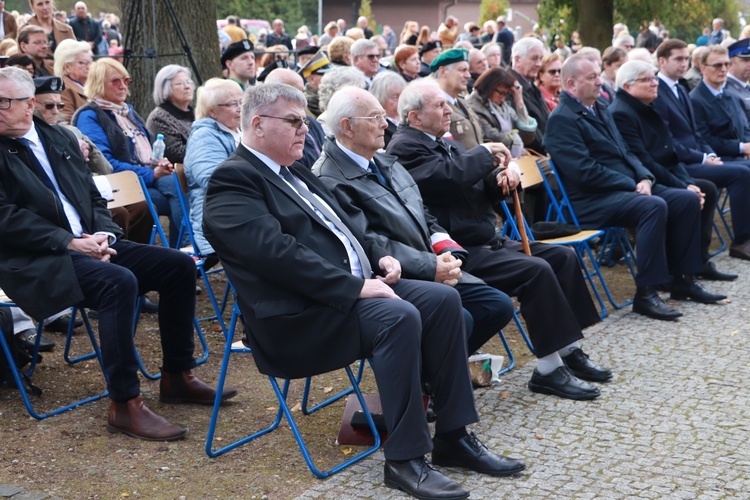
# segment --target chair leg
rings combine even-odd
[[[516,325],[523,339],[531,353],[534,354],[534,348],[526,331],[519,317],[520,309],[516,309],[513,314],[513,318]]]
[[[498,334],[506,352],[508,357],[508,366],[500,370],[497,374],[499,376],[504,374],[512,370],[515,366],[515,359],[511,349],[506,339],[502,330],[499,330]]]
[[[301,406],[301,410],[304,415],[309,415],[320,409],[325,407],[349,395],[354,391],[353,387],[350,387],[330,397],[322,402],[317,404],[310,408],[307,407],[308,403],[309,393],[312,377],[306,377],[305,384]],[[363,375],[365,364],[365,360],[360,360],[356,378],[357,386],[360,383]]]

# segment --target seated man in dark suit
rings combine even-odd
[[[702,269],[700,250],[700,198],[696,193],[683,189],[668,188],[655,182],[655,177],[628,149],[608,110],[597,103],[601,88],[600,67],[584,55],[574,55],[564,62],[562,73],[564,89],[558,106],[551,115],[545,142],[582,226],[592,228],[611,226],[636,227],[638,274],[636,278],[637,289],[633,305],[633,311],[661,320],[675,320],[683,314],[663,302],[656,292],[655,286],[669,282],[669,271],[673,274],[672,297],[680,299],[691,299],[706,303],[715,302],[725,297],[707,292],[692,277]]]
[[[467,252],[456,243],[424,208],[420,193],[411,176],[393,157],[377,152],[383,145],[383,136],[386,126],[383,108],[374,96],[359,88],[347,87],[334,94],[327,108],[335,138],[326,140],[323,154],[313,168],[313,172],[331,190],[341,206],[364,233],[377,240],[388,253],[400,261],[404,277],[441,283],[454,287],[460,294],[467,321],[468,353],[472,354],[511,320],[513,312],[513,302],[506,294],[488,286],[479,279],[460,271],[461,261],[467,259]]]
[[[537,243],[531,245],[532,257],[523,253],[521,243],[500,237],[496,233],[497,218],[492,206],[503,196],[500,183],[507,183],[514,190],[520,179],[517,172],[498,164],[500,159],[509,157],[509,151],[500,143],[487,143],[466,151],[458,143],[441,138],[449,129],[451,110],[442,91],[433,81],[412,81],[400,96],[399,109],[402,124],[387,148],[388,154],[395,156],[416,181],[429,211],[469,254],[463,269],[501,291],[518,297],[538,362],[528,386],[531,391],[573,399],[593,399],[601,395],[598,388],[581,380],[604,382],[613,376],[609,370],[596,366],[582,351],[578,342],[583,338],[582,329],[597,323],[599,318],[583,278],[575,253],[567,248]]]
[[[113,222],[106,205],[95,186],[76,139],[70,132],[33,118],[35,86],[27,72],[16,68],[5,68],[0,71],[0,226],[0,287],[23,309],[38,321],[70,306],[95,308],[99,313],[99,333],[104,370],[111,400],[107,429],[147,440],[175,440],[185,436],[187,429],[170,423],[146,408],[140,395],[137,358],[133,342],[136,297],[152,289],[160,292],[159,319],[163,355],[160,401],[174,403],[213,403],[216,391],[190,373],[194,365],[193,321],[195,306],[195,265],[191,257],[176,250],[133,243],[122,239],[122,230]],[[223,396],[227,399],[235,395],[237,391],[228,389]]]
[[[511,475],[525,469],[523,462],[496,455],[486,448],[464,427],[478,420],[466,363],[466,343],[459,296],[452,288],[436,283],[400,279],[401,265],[372,239],[362,234],[322,183],[307,169],[296,163],[302,155],[306,125],[304,93],[285,84],[270,84],[247,90],[242,102],[242,142],[233,155],[216,169],[208,184],[204,213],[204,231],[237,291],[237,300],[248,326],[248,342],[261,373],[284,378],[298,378],[341,368],[362,357],[371,357],[388,432],[385,448],[385,484],[422,498],[467,498],[470,492],[428,466],[423,456],[432,450],[433,464],[462,467],[492,475]],[[435,437],[431,440],[422,402],[422,382],[430,383],[437,417]]]
[[[684,165],[678,160],[668,128],[651,104],[657,95],[660,80],[655,77],[653,65],[644,61],[634,60],[624,64],[617,72],[617,99],[609,108],[618,129],[629,149],[654,176],[656,182],[664,186],[689,190],[697,194],[701,199],[701,254],[704,270],[708,269],[709,250],[712,234],[715,209],[718,194],[716,185],[709,180],[692,178]]]
[[[537,128],[535,132],[535,141],[527,147],[545,155],[543,140],[549,113],[549,109],[539,89],[534,83],[541,68],[544,51],[544,43],[537,39],[530,37],[518,40],[512,47],[512,67],[511,71],[523,89],[523,100],[529,115],[537,121]],[[514,106],[514,101],[509,103]]]
[[[686,169],[691,176],[709,180],[720,188],[726,188],[728,192],[734,238],[730,246],[730,256],[750,260],[750,161],[743,159],[728,161],[719,158],[698,130],[695,119],[695,114],[691,100],[681,83],[687,70],[689,58],[687,43],[677,39],[671,39],[662,43],[656,51],[659,64],[659,89],[657,98],[653,102],[653,106],[670,131],[678,160],[686,165]],[[728,279],[733,276],[718,272],[712,263],[708,260],[699,276],[708,279]]]

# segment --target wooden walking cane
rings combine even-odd
[[[523,247],[524,253],[530,256],[531,254],[529,239],[526,230],[525,220],[522,211],[519,197],[517,189],[513,189],[513,197],[516,221],[520,236]]]

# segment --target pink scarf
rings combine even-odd
[[[101,109],[112,112],[118,125],[126,136],[133,142],[136,155],[139,163],[143,165],[150,165],[152,157],[152,150],[148,139],[137,124],[132,119],[130,113],[131,111],[129,105],[119,105],[95,96],[93,100]]]

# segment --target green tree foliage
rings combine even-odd
[[[223,0],[217,3],[217,15],[219,19],[232,15],[250,19],[263,19],[270,22],[277,17],[284,21],[286,31],[293,36],[301,25],[307,25],[313,32],[317,31],[317,0],[275,0],[271,2],[264,0]]]
[[[374,18],[371,5],[371,0],[361,0],[361,4],[358,12],[359,16],[365,16],[368,20],[368,27],[374,32],[372,33],[377,33],[377,23]]]
[[[612,19],[602,18],[595,22],[589,19],[579,31],[584,43],[604,48],[608,44],[601,46],[591,41],[590,32],[586,27],[606,25],[609,31],[614,23],[621,22],[627,25],[631,34],[637,36],[639,27],[644,20],[648,21],[659,20],[670,33],[671,37],[680,38],[692,43],[701,33],[703,28],[710,27],[713,18],[720,17],[725,20],[725,28],[729,30],[734,37],[738,37],[740,27],[736,16],[740,10],[737,0],[614,0],[614,15]],[[568,36],[578,25],[583,20],[579,14],[584,8],[582,4],[587,4],[589,0],[541,0],[538,12],[540,24],[554,31],[562,30]],[[564,20],[563,24],[558,23],[560,19]]]
[[[483,24],[486,20],[494,20],[500,16],[504,16],[506,11],[510,6],[508,0],[482,0],[480,7],[480,14],[479,25]]]

